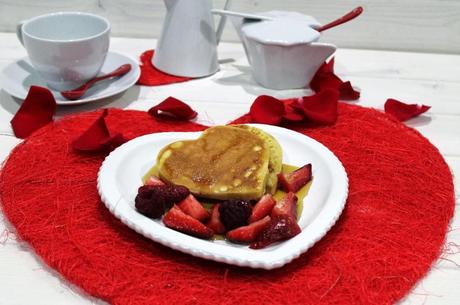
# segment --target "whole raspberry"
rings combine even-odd
[[[248,220],[252,212],[252,207],[250,202],[241,200],[228,200],[221,203],[219,207],[220,219],[222,223],[228,231],[238,227],[248,225]]]
[[[177,185],[167,184],[169,185],[147,185],[141,186],[135,199],[135,207],[140,213],[150,218],[160,218],[164,213],[166,209],[171,207],[174,203],[178,203],[187,197],[190,193],[186,187]]]

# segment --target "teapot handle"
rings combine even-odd
[[[216,40],[217,44],[219,44],[225,25],[227,17],[225,15],[221,15],[220,19],[216,32]],[[231,0],[227,0],[224,5],[224,8],[222,9],[226,10],[230,9],[231,4]]]

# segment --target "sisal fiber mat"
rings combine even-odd
[[[118,221],[100,201],[96,187],[96,176],[100,165],[104,158],[103,154],[81,154],[72,150],[71,143],[99,117],[100,111],[73,115],[40,129],[15,148],[3,166],[0,182],[1,203],[4,214],[17,230],[17,235],[29,244],[42,259],[66,279],[89,294],[116,305],[167,304],[268,304],[335,304],[392,304],[404,296],[429,269],[432,263],[440,256],[448,224],[454,212],[454,193],[452,177],[449,169],[438,150],[417,132],[378,111],[340,103],[338,123],[330,127],[291,127],[323,143],[337,155],[344,165],[349,177],[349,197],[343,213],[336,224],[321,241],[299,258],[282,268],[270,271],[241,268],[196,258],[167,248],[142,237]],[[156,120],[145,112],[111,109],[106,119],[110,131],[122,133],[129,138],[149,133],[167,131],[198,131],[206,127],[189,122],[165,121]],[[242,117],[237,121],[245,122],[249,117]]]

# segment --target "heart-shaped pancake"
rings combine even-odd
[[[258,199],[267,192],[272,192],[276,187],[276,176],[281,170],[281,149],[275,139],[261,130],[251,126],[217,126],[207,129],[197,140],[190,140],[178,141],[170,144],[161,150],[157,158],[157,166],[159,175],[162,180],[172,183],[188,187],[193,194],[202,197],[214,199]]]
[[[282,151],[281,147],[276,139],[272,136],[266,132],[258,128],[252,126],[246,125],[232,125],[232,126],[245,129],[258,136],[263,139],[266,145],[270,151],[269,165],[269,175],[267,179],[266,189],[266,193],[274,194],[276,192],[278,181],[277,175],[282,171],[283,164],[282,163]]]

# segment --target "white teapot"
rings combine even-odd
[[[157,45],[154,56],[151,63],[158,69],[169,74],[187,77],[201,77],[213,74],[218,70],[217,51],[217,47],[226,19],[223,15],[218,25],[217,34],[215,30],[213,16],[211,12],[212,6],[212,0],[164,0],[167,11],[165,19],[163,24],[162,33]],[[229,6],[230,0],[226,0],[225,9]]]

